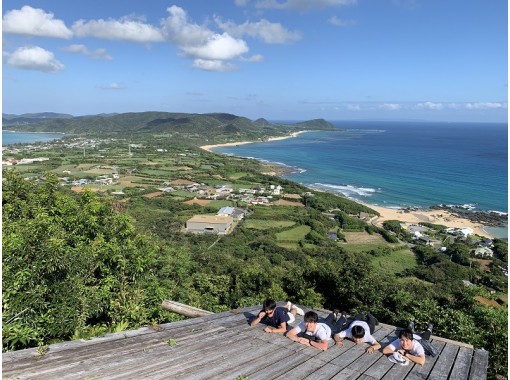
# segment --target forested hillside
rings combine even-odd
[[[58,132],[69,134],[102,134],[129,133],[134,135],[152,133],[179,133],[186,136],[193,135],[203,136],[199,141],[213,141],[217,138],[228,138],[238,141],[249,139],[255,140],[275,136],[287,135],[293,132],[303,130],[335,130],[334,126],[323,119],[319,119],[291,124],[272,123],[265,120],[253,122],[247,118],[225,113],[195,114],[160,112],[134,112],[128,113],[101,115],[94,115],[74,117],[69,115],[46,113],[41,114],[11,115],[3,115],[3,128],[13,129],[17,131]]]
[[[324,193],[314,193],[305,207],[283,207],[276,209],[260,206],[251,208],[252,214],[228,236],[182,234],[182,216],[216,210],[173,201],[172,197],[152,198],[132,195],[127,203],[87,191],[76,194],[62,188],[54,174],[46,174],[40,181],[26,180],[12,170],[3,172],[3,351],[43,345],[56,341],[83,337],[170,321],[181,318],[160,308],[162,300],[169,299],[216,312],[238,307],[259,304],[267,297],[330,309],[369,310],[382,321],[399,326],[413,318],[418,328],[433,320],[437,335],[474,344],[490,351],[491,373],[505,373],[507,357],[507,307],[486,307],[474,299],[475,295],[488,295],[482,286],[464,287],[460,280],[465,275],[476,276],[476,270],[451,261],[446,256],[422,246],[416,251],[417,266],[386,277],[374,266],[374,258],[387,256],[401,247],[397,244],[366,251],[346,249],[324,235],[342,221],[349,222],[351,214],[371,210],[340,197]],[[351,228],[376,234],[382,232],[362,223]],[[297,233],[303,233],[298,243],[286,248],[286,241]],[[501,247],[500,254],[506,256],[507,245]],[[264,180],[264,176],[252,172],[257,180]],[[283,182],[284,186],[294,186],[299,191],[299,185]],[[329,211],[338,209],[332,217]]]

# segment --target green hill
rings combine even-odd
[[[325,120],[318,119],[290,124],[274,124],[262,118],[252,122],[249,118],[226,113],[191,114],[187,113],[147,112],[135,112],[131,113],[93,115],[74,117],[70,115],[58,114],[33,114],[22,116],[3,114],[3,128],[24,132],[56,132],[79,135],[128,133],[133,134],[168,134],[175,133],[181,138],[191,138],[193,142],[206,141],[233,141],[264,139],[269,137],[286,135],[296,131],[305,130],[335,130],[334,126]]]

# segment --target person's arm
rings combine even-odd
[[[304,338],[304,339],[308,340],[308,345],[315,348],[325,351],[328,349],[328,341],[326,340],[317,341],[311,340]]]
[[[383,350],[383,354],[385,354],[385,355],[393,353],[395,351],[396,347],[391,344],[387,345]]]
[[[371,335],[368,338],[368,343],[372,345],[366,349],[367,354],[368,353],[371,353],[375,351],[380,349],[381,347],[380,343]]]
[[[377,342],[373,343],[370,347],[369,346],[366,350],[367,353],[371,353],[375,351],[380,349],[381,347],[380,343],[376,341]]]
[[[296,327],[291,330],[287,332],[286,336],[293,341],[297,342],[304,345],[311,346],[310,341],[309,339],[301,337],[298,337],[297,334],[301,332],[301,329],[298,327]]]
[[[413,355],[404,350],[397,351],[409,360],[417,364],[422,365],[425,363],[425,355]]]
[[[343,340],[337,332],[336,334],[334,334],[333,338],[335,342],[335,345],[339,346],[343,346]]]
[[[261,320],[261,319],[265,317],[266,315],[265,311],[261,310],[255,319],[251,321],[250,326],[252,326],[252,327],[258,324]]]
[[[281,333],[285,332],[287,328],[287,324],[286,322],[282,322],[278,328],[268,326],[264,328],[264,331],[268,333]]]

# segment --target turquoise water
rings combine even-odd
[[[461,205],[474,210],[508,212],[508,183],[507,124],[477,123],[375,122],[332,122],[339,130],[332,132],[308,132],[292,138],[270,142],[214,148],[216,152],[274,162],[289,166],[293,171],[283,177],[307,186],[336,193],[370,204],[393,208],[414,207],[425,209],[437,204]]]
[[[65,135],[62,134],[50,133],[22,133],[18,132],[2,131],[2,146],[6,146],[21,143],[27,144],[39,142],[45,142],[61,138]]]

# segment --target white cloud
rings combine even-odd
[[[508,103],[492,102],[477,102],[475,103],[466,103],[465,106],[468,109],[506,109],[508,105],[506,104]]]
[[[124,85],[123,87],[121,84],[114,82],[111,83],[106,85],[97,85],[96,87],[101,89],[110,90],[119,90],[124,89]]]
[[[120,40],[143,43],[150,42],[163,42],[164,38],[159,29],[139,21],[126,18],[119,20],[110,19],[106,20],[100,19],[87,21],[83,20],[79,20],[74,23],[72,28],[76,36],[81,37],[88,37],[90,36],[102,39],[113,40]]]
[[[297,10],[309,10],[319,8],[333,7],[349,5],[357,4],[357,0],[316,0],[312,1],[308,0],[288,0],[281,2],[277,0],[259,0],[255,5],[256,8],[282,9]]]
[[[3,32],[8,33],[27,35],[33,36],[50,37],[69,39],[73,35],[72,31],[67,28],[62,20],[54,19],[54,15],[51,13],[46,13],[44,10],[35,8],[25,5],[19,10],[13,10],[6,12],[3,18],[2,25]]]
[[[258,54],[252,56],[247,58],[243,57],[239,58],[243,61],[252,62],[262,62],[264,61],[264,57],[262,55]]]
[[[237,37],[241,37],[244,35],[248,35],[252,37],[257,37],[263,40],[264,42],[272,44],[279,44],[293,42],[301,39],[301,34],[296,31],[290,31],[284,27],[279,23],[272,23],[264,19],[257,22],[247,22],[237,25],[230,21],[223,23],[219,17],[215,17],[215,20],[218,26],[225,31],[230,34]]]
[[[167,9],[170,14],[162,23],[162,32],[167,40],[176,44],[182,52],[194,59],[193,67],[209,71],[232,71],[236,69],[235,65],[226,62],[240,57],[249,51],[248,45],[244,40],[236,38],[227,33],[220,34],[212,31],[205,26],[189,22],[186,11],[179,7],[174,5]]]
[[[352,111],[361,111],[361,106],[357,104],[348,104],[347,106],[347,110]]]
[[[204,70],[209,71],[215,71],[222,72],[233,71],[237,69],[237,67],[231,63],[225,62],[221,60],[211,60],[199,59],[195,59],[193,63],[193,67]]]
[[[343,20],[336,16],[333,16],[327,21],[331,24],[335,26],[342,27],[344,27],[357,24],[356,23],[356,22],[352,20]]]
[[[248,0],[236,0],[234,1],[236,6],[243,7],[247,6],[248,2]]]
[[[416,106],[417,109],[440,110],[442,110],[444,107],[445,106],[441,103],[425,102],[423,103],[418,103]]]
[[[197,58],[209,60],[229,60],[238,57],[250,50],[244,40],[236,39],[225,33],[221,35],[217,34],[212,35],[204,44],[197,46],[181,46],[182,50],[189,55]]]
[[[385,110],[391,111],[395,111],[400,109],[402,108],[400,104],[392,103],[387,103],[380,105],[379,108]]]
[[[65,48],[64,50],[70,53],[77,54],[82,54],[89,57],[96,59],[107,60],[112,60],[113,58],[107,53],[106,49],[102,48],[99,48],[93,51],[90,51],[85,45],[79,44],[74,44]]]
[[[12,53],[8,55],[7,65],[21,69],[38,71],[49,72],[55,72],[62,71],[65,67],[62,63],[55,59],[53,53],[42,48],[37,46],[33,47],[21,47]]]

